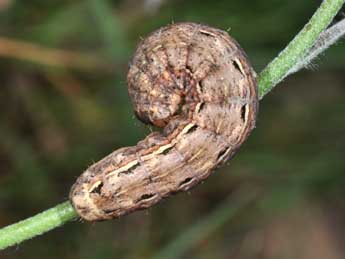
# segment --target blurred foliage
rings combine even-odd
[[[153,129],[135,120],[126,89],[126,71],[130,56],[141,37],[167,23],[182,21],[202,22],[225,29],[240,42],[258,71],[279,52],[304,24],[319,5],[320,1],[243,0],[219,1],[146,0],[28,1],[0,0],[0,131],[0,222],[2,226],[22,219],[67,199],[70,187],[78,175],[88,166],[119,147],[133,145]],[[196,220],[217,221],[217,208],[231,207],[227,197],[249,185],[260,192],[256,202],[242,209],[211,231],[188,249],[187,258],[344,258],[345,224],[340,220],[345,214],[344,194],[345,174],[345,60],[344,43],[339,43],[316,62],[314,71],[304,71],[287,79],[260,103],[260,112],[257,128],[230,164],[218,170],[214,176],[188,194],[180,194],[147,211],[139,212],[117,220],[94,224],[76,222],[1,253],[1,258],[149,258],[193,228]],[[198,232],[192,232],[186,236],[198,240]],[[295,242],[296,237],[302,239],[306,241]]]

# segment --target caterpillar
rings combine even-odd
[[[161,132],[153,132],[135,146],[120,148],[88,168],[77,180],[70,190],[70,201],[78,213],[84,220],[95,221],[116,218],[134,211],[151,207],[163,199],[178,192],[188,190],[207,178],[215,168],[227,161],[233,156],[255,126],[258,109],[258,96],[256,76],[244,52],[237,42],[224,31],[200,24],[192,23],[176,23],[161,28],[152,33],[139,44],[130,64],[127,78],[129,95],[132,100],[136,116],[145,123],[164,128]]]

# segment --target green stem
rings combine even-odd
[[[308,23],[286,48],[263,70],[259,77],[259,96],[261,98],[270,91],[283,79],[291,67],[293,67],[297,61],[304,56],[313,45],[320,34],[331,22],[343,4],[345,0],[324,0],[319,8]],[[70,202],[65,202],[48,210],[27,219],[6,227],[0,230],[0,250],[19,243],[23,241],[44,233],[62,225],[67,222],[78,217]]]
[[[4,228],[0,230],[0,250],[10,246],[18,244],[22,242],[35,236],[40,235],[46,232],[62,225],[68,221],[77,218],[77,214],[69,201],[67,201],[36,215],[32,217],[11,225]]]
[[[281,53],[271,62],[267,66],[260,74],[258,83],[259,85],[259,95],[261,99],[277,85],[285,76],[291,67],[302,58],[303,58],[308,51],[313,45],[322,31],[324,31],[331,22],[344,3],[344,0],[324,0],[318,9],[314,14],[310,20]]]

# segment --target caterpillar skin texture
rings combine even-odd
[[[134,211],[150,207],[164,198],[181,191],[186,191],[207,178],[215,168],[228,160],[233,156],[255,126],[256,117],[258,109],[258,94],[255,74],[244,52],[234,39],[229,36],[227,32],[204,25],[189,23],[179,23],[164,27],[152,33],[140,43],[131,62],[128,74],[128,89],[137,117],[144,122],[164,128],[161,133],[155,132],[149,135],[135,146],[118,149],[86,170],[77,180],[70,191],[70,199],[78,214],[86,220],[95,221],[116,218]]]

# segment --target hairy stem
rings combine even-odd
[[[343,35],[345,30],[344,20],[336,27],[332,27],[319,37],[321,33],[331,22],[343,4],[345,0],[324,0],[319,8],[308,23],[286,48],[263,70],[259,76],[259,94],[261,99],[279,83],[285,76],[302,68],[310,62],[314,58]],[[32,217],[1,229],[0,230],[0,250],[4,249],[10,246],[18,244],[25,240],[35,237],[62,225],[69,221],[77,218],[78,216],[70,202],[67,201]],[[223,214],[229,217],[234,214],[230,211]],[[198,228],[191,232],[191,236]],[[333,35],[331,38],[326,35]],[[318,38],[321,39],[315,44]]]
[[[345,18],[325,31],[321,33],[317,41],[314,45],[309,51],[306,56],[297,62],[287,73],[284,77],[285,77],[307,67],[314,59],[326,50],[332,45],[345,35]]]
[[[281,53],[271,62],[267,66],[261,73],[259,77],[259,95],[261,99],[277,85],[284,77],[287,73],[300,59],[300,58],[305,56],[308,51],[315,43],[322,31],[324,31],[331,22],[344,3],[344,0],[324,0],[318,9],[314,14],[310,20]]]
[[[0,250],[10,246],[18,244],[25,240],[29,239],[35,236],[40,235],[48,231],[58,227],[71,220],[77,218],[77,214],[71,204],[67,201],[36,215],[32,217],[11,225],[4,228],[0,230]]]

